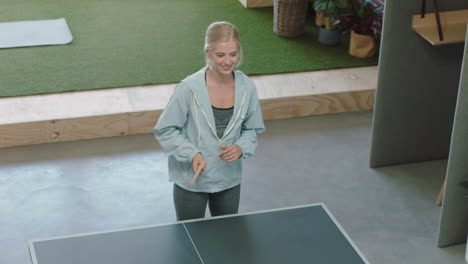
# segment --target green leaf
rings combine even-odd
[[[315,0],[313,5],[313,9],[316,11],[325,11],[327,6],[327,4],[329,0]]]
[[[333,27],[335,28],[336,27],[339,25],[340,25],[341,21],[340,19],[337,19],[333,21],[332,26]]]
[[[361,5],[358,11],[357,16],[363,18],[361,17],[365,17],[366,12],[365,7],[364,5]]]
[[[315,11],[319,11],[323,10],[321,8],[322,2],[319,0],[315,0],[313,3],[313,8]]]
[[[346,0],[334,0],[334,3],[336,7],[341,8],[346,8],[348,5],[348,1]]]
[[[333,11],[335,8],[333,1],[328,1],[326,4],[326,12],[328,15],[332,15],[330,14],[334,12]]]

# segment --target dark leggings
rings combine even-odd
[[[238,213],[240,194],[240,185],[215,193],[193,192],[186,190],[174,184],[173,195],[177,218],[178,221],[198,218],[202,218],[205,216],[206,206],[208,202],[211,215],[216,216]]]

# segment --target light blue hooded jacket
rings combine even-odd
[[[221,151],[220,146],[239,145],[243,151],[242,158],[249,158],[253,153],[257,144],[257,135],[265,130],[260,106],[255,85],[247,76],[238,70],[234,71],[235,81],[235,102],[233,115],[226,129],[222,138],[217,138],[215,121],[205,79],[205,72],[209,68],[205,67],[195,73],[187,77],[176,86],[169,102],[159,119],[154,129],[154,134],[161,146],[169,155],[168,165],[169,169],[169,180],[181,187],[188,190],[198,192],[218,192],[240,184],[242,171],[242,159],[229,163],[222,160],[218,156]],[[199,176],[191,188],[186,187],[193,176],[192,159],[199,151],[206,162],[206,169]]]

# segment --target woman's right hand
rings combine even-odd
[[[196,174],[198,172],[200,173],[204,170],[206,169],[206,162],[203,158],[200,153],[198,153],[193,157],[192,162],[192,166],[193,170]]]
[[[205,161],[202,157],[200,153],[197,153],[192,160],[192,169],[193,167],[194,174],[189,184],[188,183],[188,188],[191,188],[195,181],[203,170],[205,170],[206,166],[206,162]]]

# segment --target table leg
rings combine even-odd
[[[443,200],[443,196],[445,187],[445,184],[442,185],[442,186],[436,202],[437,205],[440,206],[441,206]]]
[[[437,1],[438,0],[433,0],[434,4],[435,13],[436,19],[438,30],[439,36],[439,40],[441,41],[443,40],[443,36],[441,24],[439,12]]]

